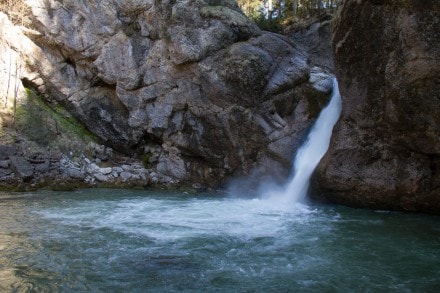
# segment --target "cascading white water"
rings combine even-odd
[[[270,199],[285,207],[290,207],[295,203],[303,201],[307,193],[310,178],[317,165],[328,149],[333,128],[339,117],[341,112],[341,99],[336,78],[333,81],[333,89],[331,99],[329,103],[321,112],[318,118],[312,128],[306,140],[298,150],[294,162],[294,171],[293,176],[283,190],[270,194]]]

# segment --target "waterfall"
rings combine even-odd
[[[294,170],[293,175],[284,189],[270,195],[270,199],[275,201],[279,204],[286,206],[290,206],[298,202],[303,201],[307,193],[310,178],[317,165],[328,149],[333,128],[339,117],[341,112],[341,99],[336,78],[333,81],[333,89],[331,99],[329,103],[321,112],[318,118],[314,124],[306,140],[298,150],[294,160]]]

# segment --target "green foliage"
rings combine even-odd
[[[258,17],[263,16],[264,2],[265,1],[259,0],[237,0],[237,2],[240,7],[245,14],[250,18],[254,20],[260,18]]]
[[[325,14],[333,14],[341,1],[342,0],[237,0],[238,3],[243,12],[257,24],[261,29],[276,32],[281,32],[288,26],[295,22]],[[269,9],[270,6],[273,9]]]
[[[77,142],[85,142],[95,140],[93,135],[86,129],[73,117],[64,110],[61,106],[51,107],[42,100],[33,90],[26,89],[27,96],[23,103],[17,106],[15,118],[15,125],[18,131],[31,140],[44,147],[51,147],[61,149],[69,149]]]
[[[0,11],[6,14],[13,23],[18,25],[27,26],[31,23],[28,17],[31,13],[31,10],[24,0],[0,0]]]
[[[49,121],[50,117],[46,115],[43,109],[37,101],[36,95],[32,92],[28,91],[26,100],[23,104],[18,106],[15,115],[15,123],[18,130],[28,138],[33,141],[42,146],[48,146],[56,137],[56,132],[52,131],[48,124],[54,123],[51,121]]]
[[[143,165],[145,168],[149,168],[150,166],[150,158],[152,157],[152,153],[147,153],[143,155],[142,160]]]
[[[267,18],[262,14],[261,14],[254,18],[253,19],[253,20],[261,30],[269,31],[272,32],[281,33],[283,30],[285,26],[284,25],[284,19],[280,18],[269,19]]]

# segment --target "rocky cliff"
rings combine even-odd
[[[300,49],[306,52],[312,63],[320,67],[325,68],[333,72],[334,70],[332,46],[331,45],[332,30],[331,23],[332,15],[324,15],[320,17],[313,18],[305,24],[289,27],[285,32],[286,35],[291,38]]]
[[[334,23],[333,44],[336,71],[343,101],[343,111],[341,119],[335,128],[329,152],[321,164],[317,173],[317,184],[323,188],[320,194],[329,200],[352,205],[383,209],[394,209],[412,211],[440,212],[440,6],[438,1],[384,0],[380,1],[362,0],[358,1],[346,1]]]
[[[278,35],[262,31],[244,16],[233,0],[187,0],[73,1],[37,0],[26,2],[32,10],[29,28],[14,28],[14,37],[9,36],[8,45],[19,54],[25,69],[20,77],[25,86],[33,88],[44,96],[49,106],[62,106],[82,122],[105,145],[133,157],[142,158],[150,173],[160,174],[164,181],[197,183],[208,186],[218,186],[232,176],[243,175],[256,168],[267,174],[272,170],[289,170],[292,156],[301,139],[327,99],[331,88],[331,76],[318,67],[313,67],[306,55],[290,40]],[[4,39],[11,30],[4,25],[1,29]]]

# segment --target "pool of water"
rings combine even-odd
[[[11,194],[0,193],[0,292],[272,292],[291,292],[300,290],[304,292],[437,292],[440,287],[440,217],[433,216],[353,209],[327,205],[301,205],[288,209],[278,207],[267,200],[234,197],[216,194],[183,194],[176,192],[92,189],[70,192],[46,192]]]

